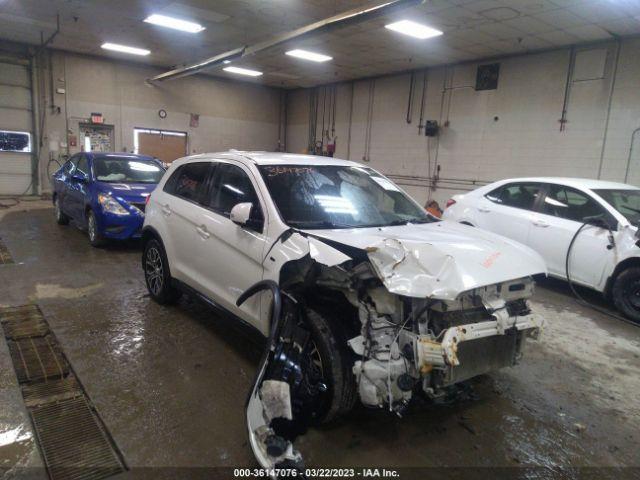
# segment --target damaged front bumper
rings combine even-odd
[[[415,350],[417,354],[418,368],[423,373],[429,372],[434,368],[455,367],[460,365],[458,354],[459,344],[492,336],[504,335],[508,330],[525,331],[531,338],[537,338],[544,321],[539,315],[531,314],[510,318],[505,312],[498,312],[496,320],[467,324],[448,328],[442,332],[442,339],[439,343],[428,336],[419,335],[415,339]]]

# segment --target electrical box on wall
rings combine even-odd
[[[434,137],[438,135],[439,131],[439,126],[437,120],[427,120],[425,123],[425,136],[432,137]]]
[[[479,65],[477,69],[475,91],[485,90],[490,90],[497,89],[499,76],[500,64],[498,63],[493,63],[495,64]]]

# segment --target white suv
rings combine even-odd
[[[268,336],[268,346],[246,408],[251,447],[262,467],[299,463],[291,442],[310,425],[332,419],[349,411],[358,397],[367,406],[384,407],[399,414],[417,392],[437,399],[449,393],[455,384],[498,367],[512,365],[518,360],[525,337],[537,335],[543,321],[529,310],[526,299],[533,293],[532,275],[546,272],[543,260],[529,248],[496,235],[432,217],[388,179],[372,169],[350,161],[303,155],[235,151],[198,155],[175,161],[149,199],[143,233],[143,265],[147,286],[153,299],[160,303],[174,302],[185,289],[221,308]]]

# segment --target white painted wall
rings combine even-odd
[[[431,192],[427,186],[438,162],[442,179],[458,179],[467,183],[530,175],[597,177],[600,169],[602,178],[623,181],[633,132],[640,124],[640,39],[627,39],[622,42],[609,112],[609,102],[617,50],[615,42],[577,47],[567,106],[567,121],[564,131],[559,129],[570,57],[569,49],[501,59],[498,90],[474,91],[477,63],[428,69],[424,118],[438,121],[443,126],[439,138],[430,139],[418,135],[418,128],[423,72],[416,72],[412,124],[406,124],[410,74],[405,74],[375,79],[369,158],[365,162],[396,179],[419,201],[424,202],[430,194],[442,204],[452,195],[472,186],[461,186],[457,180],[440,181],[439,188]],[[369,98],[370,79],[338,85],[338,101],[336,117],[337,145],[336,156],[363,162]],[[288,95],[287,151],[298,152],[307,148],[309,112],[309,90],[297,90]],[[638,132],[629,177],[630,183],[640,184],[640,132]],[[349,138],[349,120],[353,87],[353,104],[350,143]]]
[[[82,140],[77,124],[85,122],[92,112],[102,112],[105,124],[114,125],[115,147],[117,151],[133,151],[134,145],[133,133],[135,127],[171,130],[187,132],[189,154],[231,149],[276,150],[278,141],[280,90],[242,82],[226,81],[200,75],[189,77],[152,86],[145,83],[146,79],[158,73],[157,69],[133,64],[116,62],[62,52],[53,52],[52,62],[54,85],[52,89],[65,88],[66,94],[54,94],[53,104],[61,109],[59,113],[51,108],[48,62],[42,62],[39,73],[43,77],[44,97],[41,101],[46,112],[43,150],[40,155],[41,191],[50,189],[48,174],[56,168],[56,164],[47,165],[50,157],[58,155],[50,147],[57,148],[59,152],[66,153],[67,133],[77,136],[78,146],[67,148],[71,154],[80,150]],[[199,126],[193,128],[189,126],[191,112],[200,114]],[[167,118],[161,119],[158,114],[159,109],[167,111]]]

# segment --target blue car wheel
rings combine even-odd
[[[100,247],[105,244],[105,240],[99,231],[95,214],[92,209],[87,214],[87,231],[90,243],[94,247]]]

